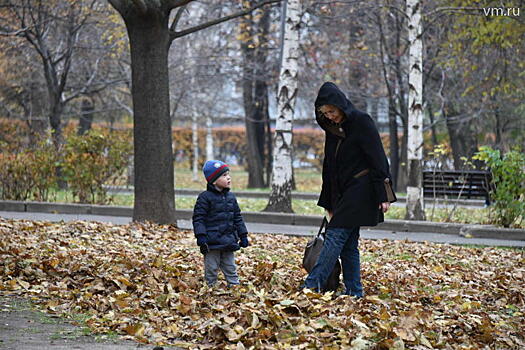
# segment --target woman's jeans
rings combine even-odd
[[[350,229],[342,228],[328,228],[326,233],[325,242],[315,265],[305,281],[305,287],[313,290],[320,291],[322,286],[324,285],[334,267],[339,255],[341,258],[344,284],[346,288],[345,294],[359,297],[363,296],[360,274],[360,257],[358,247],[359,231],[360,227]]]

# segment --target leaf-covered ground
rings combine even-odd
[[[525,255],[523,250],[460,247],[445,245],[384,241],[361,240],[363,282],[367,296],[359,300],[344,296],[322,295],[297,289],[305,276],[299,265],[306,239],[274,235],[251,235],[251,246],[236,254],[242,286],[229,290],[222,284],[212,289],[204,287],[202,257],[196,248],[191,232],[167,226],[135,224],[120,226],[89,222],[51,223],[0,219],[0,293],[30,297],[48,312],[64,315],[83,314],[88,316],[86,323],[95,332],[115,332],[142,342],[169,344],[190,348],[273,349],[303,348],[352,349],[520,349],[525,348]]]

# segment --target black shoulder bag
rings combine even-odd
[[[321,251],[324,244],[326,232],[326,226],[328,223],[326,217],[324,217],[317,236],[312,239],[308,242],[306,246],[305,251],[303,258],[302,266],[310,273],[317,261]],[[338,259],[335,265],[324,286],[321,288],[321,292],[334,291],[338,290],[341,270],[341,263],[339,259]]]

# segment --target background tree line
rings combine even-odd
[[[245,124],[249,158],[250,187],[267,187],[270,181],[272,147],[271,120],[276,114],[276,93],[279,74],[283,23],[281,2],[275,1],[254,9],[264,1],[160,1],[161,9],[140,1],[132,8],[120,1],[2,0],[0,4],[0,108],[4,117],[23,120],[35,135],[41,134],[48,128],[53,129],[53,143],[60,148],[63,124],[72,118],[79,118],[79,134],[89,131],[91,120],[128,121],[135,117],[135,129],[156,133],[137,122],[137,117],[144,114],[143,123],[147,126],[155,120],[150,114],[167,114],[168,124],[176,125],[183,120],[191,120],[200,127],[212,123],[219,126],[223,117],[237,118]],[[488,144],[504,151],[525,143],[524,120],[524,64],[522,59],[524,27],[523,16],[486,16],[481,9],[501,6],[499,1],[449,0],[421,2],[423,19],[423,107],[426,138],[431,145],[445,143],[451,152],[450,168],[460,169],[481,145]],[[388,128],[388,152],[397,190],[403,191],[407,182],[408,88],[408,56],[406,3],[402,0],[348,1],[302,1],[300,17],[299,68],[296,112],[294,118],[313,119],[313,101],[321,83],[329,79],[340,85],[357,107],[376,117],[386,117]],[[163,92],[157,79],[150,86],[137,86],[133,96],[131,74],[146,74],[150,68],[145,60],[153,51],[146,38],[164,36],[165,44],[149,64],[166,53],[166,70],[152,72],[155,77],[164,75],[169,91]],[[172,149],[151,164],[145,155],[136,167],[163,167],[178,149]],[[136,104],[148,100],[148,92],[159,101],[169,98],[169,110],[162,101],[162,112],[156,112],[159,107]],[[145,19],[158,31],[147,34],[129,31],[142,25],[139,19]],[[141,143],[145,137],[135,134],[135,151],[145,148],[155,153],[155,147]],[[135,33],[142,51],[133,62],[133,40]],[[216,20],[243,12],[247,15],[212,26]],[[508,1],[507,8],[523,8],[523,1]],[[165,189],[144,196],[164,196]],[[162,183],[173,182],[168,176]],[[167,136],[160,144],[169,142]]]

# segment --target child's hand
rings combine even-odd
[[[240,247],[244,248],[248,247],[249,244],[247,236],[244,236],[240,238],[240,244],[239,242]]]
[[[209,252],[209,248],[207,244],[207,239],[206,235],[201,235],[197,236],[197,244],[200,248],[200,252],[204,255],[208,253]]]

